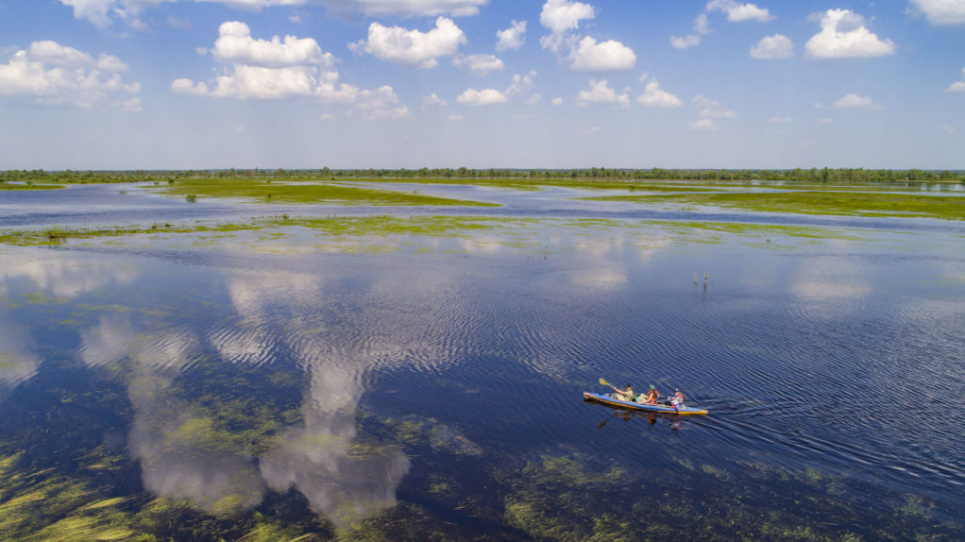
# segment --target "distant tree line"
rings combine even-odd
[[[73,184],[153,181],[173,182],[183,178],[269,179],[350,179],[355,178],[414,179],[425,178],[482,179],[515,179],[526,180],[553,179],[627,181],[651,180],[656,181],[782,181],[841,184],[856,183],[933,182],[965,182],[965,171],[907,169],[903,170],[851,168],[824,168],[771,170],[759,169],[615,169],[602,168],[574,169],[471,169],[467,168],[375,169],[325,169],[248,169],[152,171],[80,171],[10,170],[0,172],[0,183],[12,182]]]

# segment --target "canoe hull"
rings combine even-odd
[[[600,403],[608,406],[626,409],[684,415],[707,415],[709,411],[685,406],[679,408],[679,411],[670,406],[660,405],[653,405],[641,403],[629,402],[616,399],[606,395],[584,392],[584,399]]]

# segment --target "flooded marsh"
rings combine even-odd
[[[188,201],[136,187],[81,186],[40,194],[0,193],[0,519],[3,540],[592,540],[681,538],[687,540],[959,540],[965,533],[962,518],[964,393],[965,225],[935,218],[801,217],[638,210],[636,203],[580,200],[596,193],[561,187],[532,191],[427,184],[418,188],[422,196],[499,206],[383,207]],[[711,415],[698,419],[628,413],[582,401],[582,391],[604,392],[599,379],[641,390],[653,383],[664,395],[678,388]]]

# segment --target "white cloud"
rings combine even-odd
[[[438,17],[434,29],[424,33],[418,30],[410,30],[400,27],[386,27],[376,22],[370,24],[367,39],[349,45],[353,51],[369,53],[381,60],[418,68],[433,68],[437,66],[439,57],[455,55],[460,45],[467,42],[466,36],[450,18]]]
[[[195,84],[191,79],[185,78],[180,78],[173,81],[170,90],[175,93],[201,96],[209,94],[208,86],[202,82]]]
[[[513,50],[521,48],[525,42],[525,36],[527,25],[527,21],[520,21],[512,20],[509,28],[497,31],[496,34],[499,40],[495,47],[496,51]]]
[[[212,52],[214,59],[230,65],[212,82],[195,82],[187,78],[179,78],[172,82],[170,90],[175,93],[226,99],[255,100],[277,100],[295,98],[311,99],[323,103],[339,103],[348,105],[368,120],[407,118],[411,114],[389,85],[372,90],[361,89],[353,85],[338,83],[339,75],[334,66],[334,59],[330,53],[323,53],[314,40],[287,36],[282,40],[276,36],[269,41],[253,39],[247,26],[242,23],[230,22],[221,25],[219,37]]]
[[[694,30],[697,34],[701,35],[705,35],[710,32],[708,15],[705,13],[700,13],[695,19],[694,26]]]
[[[716,11],[726,13],[728,22],[740,22],[750,20],[754,20],[760,22],[766,22],[775,18],[770,14],[768,9],[758,7],[754,4],[748,3],[742,4],[733,0],[712,0],[706,6],[707,12]]]
[[[218,61],[268,67],[278,67],[314,64],[333,67],[334,59],[331,53],[324,53],[313,38],[300,39],[292,35],[285,36],[284,42],[276,34],[270,41],[251,38],[250,28],[242,22],[230,21],[220,25],[219,32],[220,36],[211,52]]]
[[[329,11],[336,15],[350,15],[354,13],[362,13],[369,16],[397,16],[408,17],[448,15],[455,16],[471,16],[479,13],[479,7],[488,4],[489,0],[321,0],[322,4],[326,6]],[[273,3],[288,3],[295,4],[308,3],[308,0],[267,0]],[[262,2],[266,0],[250,0],[257,2]]]
[[[813,36],[805,45],[805,56],[810,58],[827,59],[858,58],[870,58],[891,55],[895,53],[897,46],[889,39],[881,40],[865,26],[865,18],[849,10],[841,9],[829,9],[826,13],[816,14],[811,18],[820,20],[821,31]]]
[[[555,106],[562,106],[564,103],[564,99],[561,97],[556,97],[551,100],[551,104]]]
[[[63,4],[73,8],[75,19],[86,19],[95,25],[104,28],[108,27],[116,20],[121,20],[136,28],[144,29],[144,23],[138,19],[139,14],[146,9],[155,7],[163,2],[176,0],[59,0]]]
[[[944,123],[941,127],[941,128],[945,133],[951,135],[955,133],[956,132],[955,128],[949,125],[945,124]]]
[[[323,121],[327,121],[334,120],[335,116],[329,113],[324,113],[319,115],[319,119]]]
[[[698,120],[690,122],[688,125],[690,129],[700,131],[715,131],[718,129],[713,120],[709,118],[702,118]]]
[[[561,34],[565,32],[577,29],[581,20],[595,18],[595,9],[588,4],[566,0],[547,0],[542,9],[540,16],[540,23],[554,34]]]
[[[584,107],[590,103],[605,104],[629,105],[629,95],[626,93],[618,95],[615,90],[609,87],[607,80],[599,80],[601,81],[590,80],[589,84],[590,88],[579,92],[576,98],[577,104]]]
[[[567,0],[547,0],[542,9],[540,19],[541,24],[550,30],[550,34],[543,36],[540,40],[542,48],[559,54],[564,44],[568,44],[572,47],[573,43],[578,39],[572,33],[579,28],[579,21],[587,19],[594,19],[595,11],[592,6],[579,2],[571,2]]]
[[[485,75],[492,71],[502,70],[505,67],[501,59],[493,55],[487,54],[476,54],[467,56],[458,56],[453,59],[453,64],[458,67],[466,67],[473,72],[479,75]]]
[[[112,55],[103,54],[96,60],[90,55],[74,48],[63,46],[53,41],[45,40],[32,43],[28,52],[29,58],[34,61],[69,68],[83,68],[109,72],[123,72],[128,70],[127,66],[116,57]]]
[[[944,92],[965,92],[965,81],[959,81],[951,84]],[[963,75],[965,75],[965,68],[962,69]]]
[[[875,104],[871,98],[857,95],[853,93],[849,93],[837,100],[832,106],[837,109],[856,109],[871,110],[882,109],[882,106]]]
[[[115,56],[102,54],[96,59],[89,54],[48,40],[33,42],[28,50],[17,50],[6,64],[0,64],[0,96],[19,98],[31,98],[35,103],[48,104],[69,104],[87,108],[100,104],[112,105],[126,111],[140,111],[140,101],[132,102],[130,94],[140,93],[140,83],[127,84],[122,79],[120,72],[127,71],[128,67]]]
[[[655,80],[651,80],[645,87],[644,93],[637,97],[638,102],[648,108],[658,107],[663,108],[672,108],[679,107],[683,105],[682,101],[674,95],[659,88],[659,83]]]
[[[717,118],[735,118],[738,116],[734,111],[724,108],[719,102],[711,100],[701,95],[699,95],[694,98],[693,103],[702,109],[698,115],[702,118],[708,118],[712,119]]]
[[[460,114],[450,114],[446,119],[450,122],[458,122],[463,120],[464,116]]]
[[[793,48],[791,40],[787,37],[781,34],[764,37],[750,51],[751,58],[758,59],[779,59],[788,58],[793,56]]]
[[[673,47],[679,49],[685,49],[697,46],[701,43],[701,36],[706,35],[711,32],[708,14],[715,11],[724,12],[727,16],[727,20],[733,22],[740,22],[750,20],[755,20],[759,22],[765,22],[773,19],[768,10],[749,3],[744,4],[731,0],[712,0],[705,5],[705,10],[695,18],[693,28],[694,34],[686,35],[681,37],[675,36],[670,36],[670,42]]]
[[[599,43],[592,37],[586,35],[572,51],[569,57],[571,70],[579,72],[595,72],[631,70],[636,60],[636,56],[633,50],[619,42],[612,40]]]
[[[773,117],[768,121],[773,124],[785,124],[792,123],[795,119],[792,117]]]
[[[685,49],[699,45],[701,41],[701,37],[698,35],[689,35],[682,37],[670,36],[670,42],[673,47],[679,49]]]
[[[446,107],[448,104],[434,93],[433,93],[425,97],[424,97],[422,101],[423,107]]]
[[[819,124],[825,125],[829,125],[833,123],[833,119],[829,118],[820,118],[816,121],[818,125]]]
[[[965,0],[910,0],[913,6],[912,10],[923,15],[931,24],[940,26],[965,24]]]
[[[354,108],[362,112],[363,118],[370,120],[395,119],[400,119],[409,117],[410,113],[407,107],[403,105],[395,93],[392,87],[386,85],[374,90],[363,90],[359,95],[359,99]]]
[[[509,100],[503,93],[497,90],[489,88],[481,90],[470,89],[465,90],[457,99],[457,102],[464,105],[479,106],[505,103]]]
[[[535,84],[534,79],[536,75],[536,71],[531,71],[525,75],[514,74],[510,85],[507,89],[505,93],[507,97],[522,98],[524,103],[528,105],[533,105],[541,100],[541,96],[535,90]]]

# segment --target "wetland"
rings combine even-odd
[[[69,185],[60,190],[0,189],[0,540],[659,540],[958,540],[964,536],[965,380],[965,217],[959,185],[835,184],[828,186],[712,181],[517,179],[465,182],[442,178],[218,179],[162,176],[147,182]],[[631,414],[582,401],[582,391],[602,392],[599,378],[640,390],[653,383],[664,395],[678,388],[711,415],[697,419]]]

